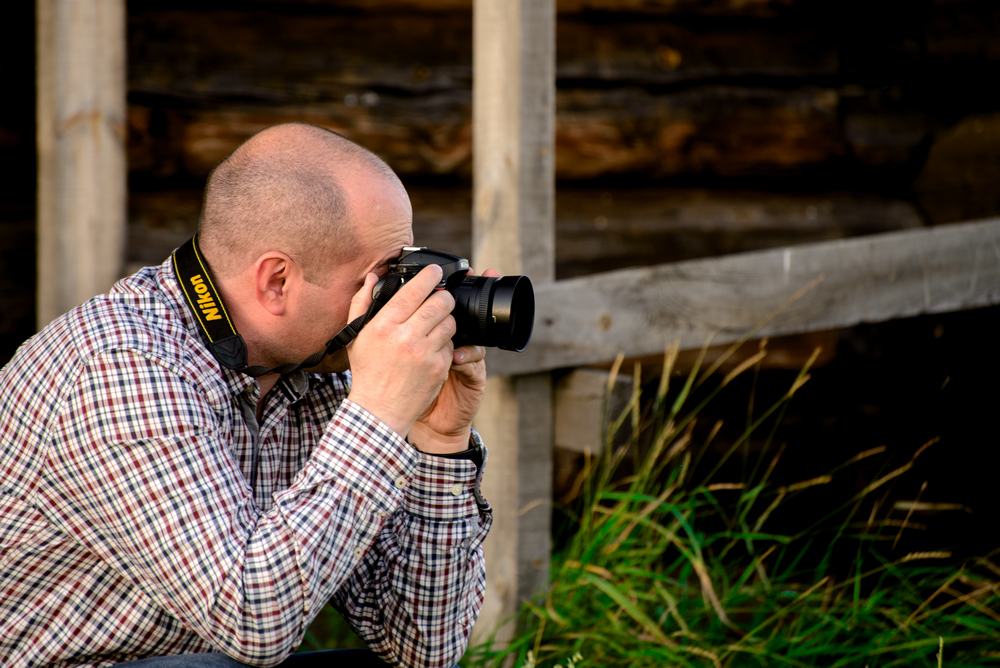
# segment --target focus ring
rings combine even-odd
[[[492,345],[488,337],[488,325],[490,314],[490,296],[492,284],[498,279],[491,277],[485,280],[477,298],[479,339],[482,345]]]

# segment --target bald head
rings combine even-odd
[[[269,127],[250,138],[214,169],[208,180],[199,230],[199,242],[220,277],[230,276],[243,270],[265,252],[276,250],[286,253],[302,266],[308,281],[322,283],[329,265],[349,258],[357,242],[357,231],[351,220],[350,196],[342,184],[345,179],[359,175],[388,182],[401,189],[399,179],[382,160],[362,147],[326,129],[306,124],[292,123]]]

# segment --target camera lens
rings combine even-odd
[[[531,336],[534,317],[534,295],[530,280],[525,276],[505,276],[500,278],[492,277],[466,277],[453,288],[448,287],[457,301],[453,312],[457,325],[457,332],[454,338],[456,345],[479,345],[520,352],[525,348]]]

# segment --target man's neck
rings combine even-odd
[[[267,396],[269,392],[276,384],[281,377],[277,374],[267,374],[257,379],[260,387],[260,393],[256,408],[256,417],[259,424],[262,420],[264,407]]]

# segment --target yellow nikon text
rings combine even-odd
[[[198,296],[196,302],[206,320],[220,320],[219,309],[215,303],[214,298],[205,284],[200,274],[191,277],[190,281],[194,290]]]

